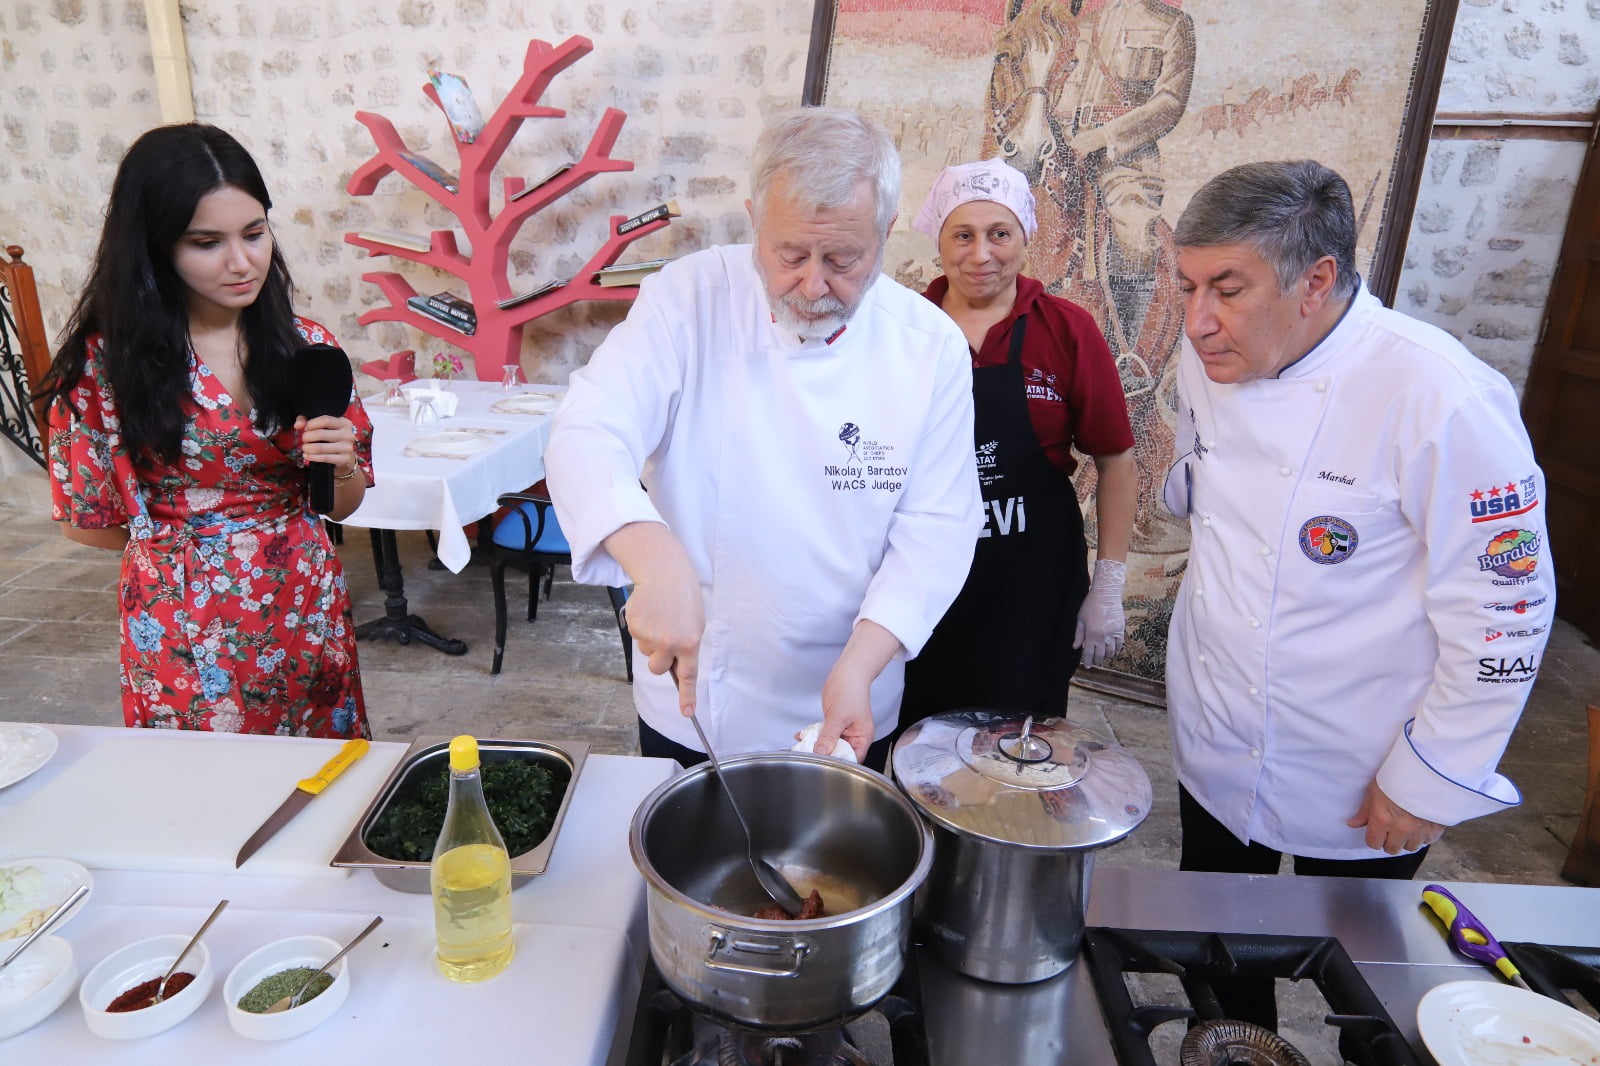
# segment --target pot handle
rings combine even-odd
[[[804,959],[815,947],[810,938],[756,934],[711,928],[705,965],[709,968],[756,976],[786,978],[798,976]]]

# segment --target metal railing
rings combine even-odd
[[[0,262],[0,434],[7,438],[42,467],[46,465],[42,407],[36,392],[49,364],[49,355],[31,267],[22,262],[23,248],[12,245],[7,247],[12,262]]]

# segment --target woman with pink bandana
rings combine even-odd
[[[909,664],[900,728],[934,713],[968,706],[1059,716],[1066,706],[1069,679],[1080,662],[1097,667],[1121,649],[1126,629],[1122,598],[1137,486],[1132,434],[1114,360],[1092,315],[1077,305],[1046,293],[1041,282],[1021,274],[1028,241],[1036,228],[1033,197],[1023,174],[998,159],[944,168],[912,225],[936,240],[942,275],[925,291],[964,331],[972,355],[977,464],[986,516],[967,583],[918,657]],[[1098,552],[1091,583],[1081,510],[1071,478],[1077,464],[1072,449],[1092,457],[1097,469]]]

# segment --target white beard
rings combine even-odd
[[[885,242],[880,242],[873,268],[855,303],[848,305],[832,294],[815,301],[805,299],[793,293],[774,298],[765,272],[752,246],[752,259],[768,299],[769,307],[777,325],[794,333],[804,340],[825,340],[840,332],[854,315],[881,271]]]

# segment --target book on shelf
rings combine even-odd
[[[427,157],[418,153],[400,152],[398,157],[409,163],[423,174],[453,194],[459,191],[458,177],[446,170]]]
[[[475,320],[465,321],[446,311],[437,308],[429,303],[429,298],[422,295],[414,295],[406,300],[407,306],[412,310],[431,319],[467,335],[475,333],[476,325]]]
[[[615,287],[636,286],[647,276],[660,270],[672,260],[668,258],[664,258],[625,264],[619,264],[604,268],[595,273],[595,282],[602,287]]]
[[[532,193],[569,170],[575,165],[571,162],[565,162],[539,181],[529,184],[508,198],[508,202],[513,202]]]
[[[426,296],[427,304],[436,311],[449,315],[469,324],[476,325],[476,314],[473,304],[467,299],[446,290]]]
[[[681,212],[676,201],[669,201],[624,221],[618,224],[616,231],[618,235],[623,235],[648,224],[661,220],[680,216]]]
[[[567,284],[567,279],[551,280],[531,290],[497,301],[497,307],[501,309],[508,309],[537,298]]]
[[[419,252],[427,252],[431,250],[431,237],[418,235],[400,230],[363,230],[356,232],[355,236],[364,240]]]
[[[484,127],[483,117],[470,89],[463,78],[453,73],[429,70],[429,79],[457,140],[463,143],[473,143]]]

